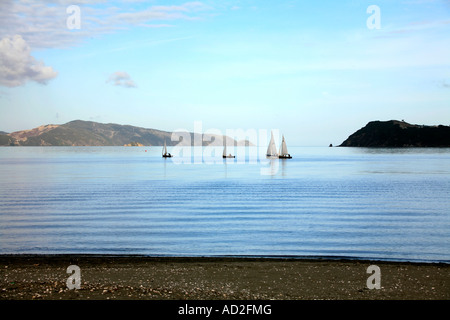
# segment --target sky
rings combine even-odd
[[[97,122],[125,124],[169,131],[185,129],[191,132],[200,121],[203,131],[215,129],[225,133],[227,129],[264,130],[278,129],[290,146],[319,146],[338,145],[351,134],[373,120],[404,120],[409,123],[433,125],[441,124],[450,125],[450,0],[293,1],[233,0],[216,1],[62,0],[1,0],[0,5],[0,131],[12,132],[49,124],[61,124],[77,119]]]

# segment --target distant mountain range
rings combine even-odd
[[[26,130],[9,133],[3,132],[0,133],[0,145],[7,146],[13,145],[20,146],[162,146],[165,140],[168,146],[179,145],[180,141],[171,141],[172,132],[170,132],[153,129],[148,129],[129,125],[111,124],[106,124],[89,121],[76,120],[60,125],[44,125],[30,130]],[[222,145],[222,137],[209,134],[204,134],[190,133],[191,145],[194,145],[194,139],[201,139],[196,141],[203,141],[203,146],[210,145]],[[236,141],[234,138],[227,137],[227,145],[252,145],[249,141],[245,140]],[[185,141],[182,145],[189,145],[189,141]]]
[[[181,145],[189,145],[189,141],[171,141],[172,133],[155,129],[148,129],[129,125],[107,124],[89,121],[76,120],[60,125],[44,125],[33,129],[7,133],[0,130],[0,146],[133,146],[162,146],[165,140],[168,146]],[[372,121],[365,126],[348,137],[340,146],[345,147],[450,147],[450,126],[439,125],[437,126],[415,125],[396,120],[388,121]],[[203,141],[203,146],[212,145],[222,146],[222,137],[209,134],[185,133],[190,135],[190,145],[194,145],[194,141]],[[247,140],[236,140],[231,137],[226,137],[228,146],[237,145],[241,146],[254,145]]]
[[[403,121],[393,120],[388,121],[374,121],[370,122],[365,126],[348,137],[340,146],[353,147],[450,147],[450,126],[438,125],[439,126],[416,125],[407,123]]]

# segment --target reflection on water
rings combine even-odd
[[[450,213],[448,201],[450,194],[450,149],[410,149],[314,148],[289,147],[294,159],[266,159],[263,148],[230,148],[229,152],[241,156],[234,159],[210,158],[206,161],[182,163],[161,157],[160,147],[0,147],[0,253],[106,253],[162,255],[267,255],[302,256],[306,255],[442,261],[450,261]],[[190,155],[203,153],[194,150]]]

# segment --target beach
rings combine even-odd
[[[0,300],[7,300],[317,300],[450,300],[450,265],[442,263],[422,263],[332,259],[255,258],[175,257],[68,255],[0,255]],[[79,289],[69,289],[66,283],[70,275],[66,270],[71,265],[79,266]],[[379,267],[379,288],[368,288],[368,280],[373,274],[366,269],[373,265]]]

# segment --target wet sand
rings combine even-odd
[[[34,255],[0,255],[0,300],[190,300],[313,300],[317,299],[334,300],[450,300],[450,265],[439,263],[419,263],[349,260],[315,259],[212,258],[164,258],[133,256]],[[372,275],[366,272],[369,265],[378,265],[381,275],[381,289],[368,289],[367,280]],[[80,289],[68,289],[66,282],[70,275],[66,272],[69,265],[77,265],[80,269]]]

